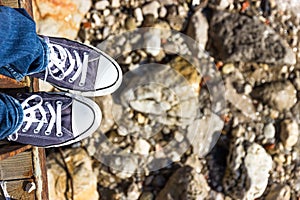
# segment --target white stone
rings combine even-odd
[[[135,144],[134,149],[134,153],[145,155],[148,155],[150,150],[151,146],[147,141],[143,139],[140,139],[136,141]]]
[[[167,8],[166,10],[165,6],[161,6],[163,7],[160,7],[159,14],[160,18],[162,18],[166,17],[167,13]]]
[[[267,124],[264,128],[264,134],[265,138],[270,139],[274,138],[275,136],[275,128],[273,124],[271,123]]]
[[[152,2],[147,4],[143,6],[142,10],[144,15],[151,14],[156,18],[158,18],[158,10],[160,7],[160,3],[156,1],[152,1]]]
[[[286,148],[290,148],[294,146],[297,142],[299,137],[299,130],[297,122],[295,120],[287,119],[282,122],[281,121],[281,126],[280,139],[281,139],[283,143]]]
[[[272,160],[271,156],[267,153],[263,147],[258,144],[254,143],[247,149],[247,153],[245,159],[245,165],[249,179],[250,186],[246,194],[246,199],[255,199],[261,197],[266,188],[268,183],[269,173],[272,168]]]
[[[109,7],[109,1],[107,0],[100,0],[102,1],[97,1],[95,4],[95,8],[98,10],[105,10],[108,5]]]
[[[109,15],[110,14],[110,10],[109,9],[105,9],[103,12],[103,14],[105,17]]]
[[[120,6],[120,0],[111,0],[111,6],[114,8],[119,8]]]
[[[143,19],[143,14],[141,8],[136,8],[134,11],[134,16],[136,17],[137,21],[142,22],[144,18]]]
[[[200,4],[200,0],[192,0],[192,5],[195,6],[199,5]]]

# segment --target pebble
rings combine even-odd
[[[158,18],[158,10],[160,7],[160,3],[157,1],[153,1],[143,6],[142,9],[144,15],[152,14],[155,18]]]
[[[127,30],[131,30],[136,28],[137,26],[135,18],[129,17],[130,18],[126,18],[125,23],[125,27]]]
[[[104,17],[106,17],[111,13],[109,9],[105,9],[103,12]]]
[[[285,120],[281,122],[281,126],[280,139],[281,139],[283,143],[286,148],[290,148],[294,146],[297,142],[299,137],[299,130],[297,122],[293,120],[289,119],[285,119]]]
[[[134,148],[134,153],[140,154],[143,155],[148,155],[150,151],[151,146],[146,140],[142,139],[137,139],[139,140],[135,141]]]
[[[264,128],[264,134],[265,138],[270,139],[274,138],[275,136],[275,128],[273,124],[271,123],[267,124]]]
[[[222,73],[226,75],[226,74],[230,74],[230,73],[234,72],[235,68],[234,64],[232,63],[229,63],[225,64],[222,68]]]
[[[119,8],[120,6],[120,0],[111,0],[111,7],[114,8]]]
[[[105,10],[109,5],[110,4],[108,0],[100,0],[102,1],[97,1],[95,4],[95,8],[98,10]]]
[[[200,4],[200,0],[192,0],[192,6],[196,6]]]
[[[136,8],[134,11],[134,15],[136,18],[138,22],[142,22],[144,18],[143,19],[143,14],[141,8]]]
[[[166,17],[167,13],[167,10],[165,6],[161,6],[159,10],[159,17],[162,18]]]
[[[115,17],[112,15],[110,15],[106,17],[105,20],[108,26],[112,26],[115,22]]]

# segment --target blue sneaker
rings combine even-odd
[[[88,98],[68,93],[52,93],[40,92],[38,93],[30,93],[18,94],[16,97],[21,103],[24,113],[23,123],[17,131],[8,137],[8,140],[31,145],[43,147],[55,147],[67,145],[77,142],[89,136],[96,131],[100,125],[101,119],[101,111],[99,107],[95,102]]]
[[[103,52],[96,48],[91,46],[88,46],[79,42],[70,40],[63,38],[43,37],[48,45],[50,52],[49,59],[49,63],[45,71],[32,75],[46,81],[61,90],[85,96],[101,96],[113,93],[120,85],[122,80],[122,72],[120,67],[115,60],[110,57]]]

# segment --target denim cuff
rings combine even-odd
[[[9,64],[0,68],[0,74],[16,79],[17,81],[21,81],[24,77],[25,76],[20,73],[14,70],[15,66],[14,68],[13,66]]]

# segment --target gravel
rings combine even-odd
[[[102,199],[218,199],[222,200],[239,199],[298,199],[300,195],[299,125],[300,121],[300,66],[298,60],[300,43],[298,38],[300,28],[299,24],[300,20],[295,11],[298,7],[272,0],[235,1],[231,0],[194,0],[128,1],[110,0],[108,6],[106,1],[95,1],[82,22],[77,39],[101,49],[118,61],[124,73],[123,83],[118,91],[106,98],[94,98],[103,111],[104,117],[103,126],[91,137],[83,141],[80,148],[85,149],[94,163],[93,170],[98,173],[97,191]],[[298,5],[296,0],[290,0],[294,5]]]

